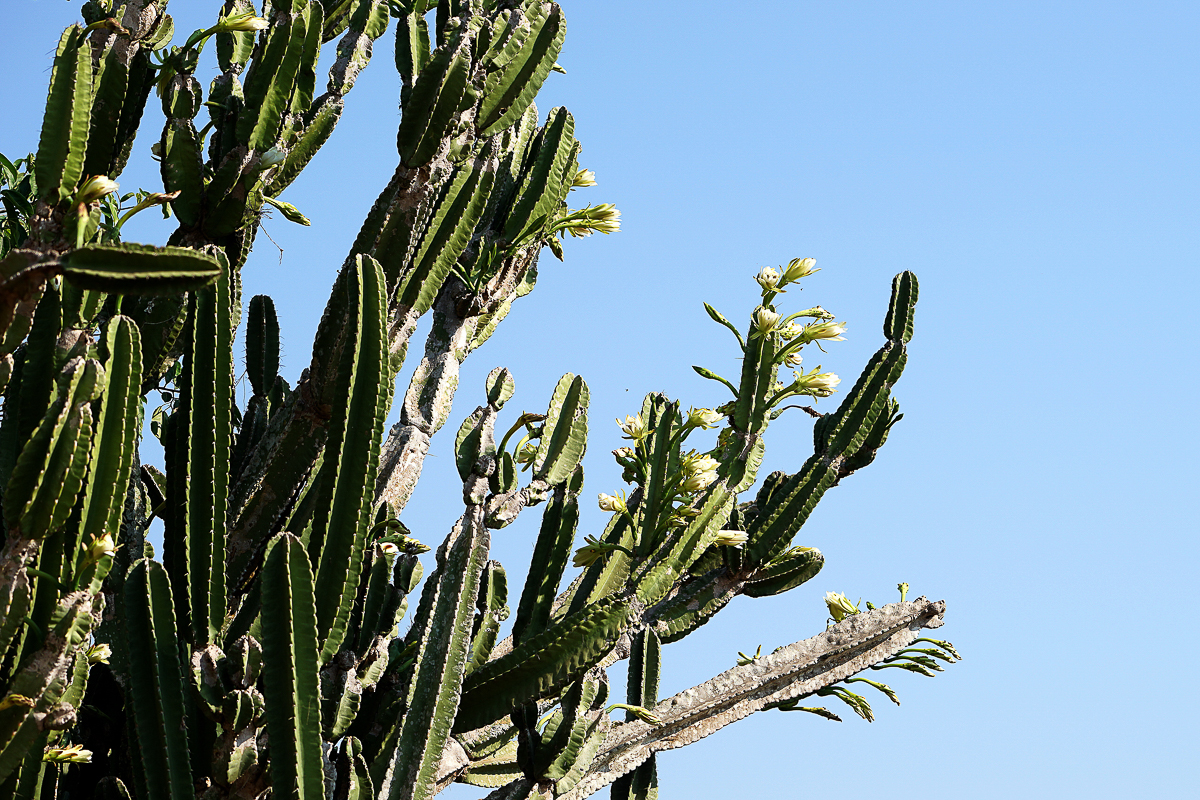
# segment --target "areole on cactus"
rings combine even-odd
[[[0,219],[0,485],[4,523],[0,582],[0,798],[84,797],[205,798],[428,798],[455,781],[491,789],[490,798],[582,798],[608,785],[619,800],[657,796],[656,756],[762,709],[832,711],[798,705],[806,696],[834,697],[868,720],[871,705],[844,684],[863,681],[895,700],[891,687],[854,675],[892,667],[930,675],[958,657],[951,644],[919,635],[942,624],[944,604],[919,598],[861,611],[842,595],[827,600],[836,625],[767,656],[743,656],[733,669],[668,701],[658,697],[663,647],[692,633],[737,596],[764,597],[799,587],[822,569],[821,551],[792,542],[824,492],[873,460],[900,415],[890,391],[904,369],[918,286],[911,272],[896,276],[881,347],[834,411],[815,415],[813,454],[793,473],[758,477],[768,426],[800,396],[830,397],[842,379],[814,367],[784,385],[778,370],[799,365],[803,346],[840,340],[847,326],[819,307],[787,313],[785,288],[816,271],[812,258],[757,272],[761,300],[741,329],[710,305],[707,313],[734,334],[742,366],[736,381],[696,366],[733,393],[719,409],[691,408],[654,393],[604,437],[626,442],[614,452],[630,488],[597,496],[610,521],[597,537],[577,534],[591,394],[583,376],[564,374],[542,414],[523,413],[497,444],[495,426],[516,385],[508,369],[494,369],[453,439],[464,508],[424,577],[417,556],[426,549],[401,521],[434,435],[449,421],[461,365],[534,287],[542,247],[561,258],[563,237],[618,232],[621,214],[609,203],[569,208],[570,191],[595,185],[565,108],[541,117],[532,101],[556,63],[566,33],[563,9],[543,0],[226,1],[213,24],[177,45],[166,2],[91,0],[57,45],[37,154],[0,163],[5,208]],[[240,276],[266,205],[305,225],[308,219],[279,197],[328,142],[375,41],[394,26],[401,97],[397,166],[347,253],[314,338],[311,365],[294,387],[279,374],[279,321],[269,296],[243,301]],[[508,577],[488,551],[492,533],[539,504],[542,520],[508,635]],[[118,184],[153,89],[167,118],[154,147],[164,191],[120,194]],[[179,225],[164,246],[124,243],[121,228],[135,212],[167,207]],[[433,325],[390,431],[385,425],[417,321],[428,313]],[[162,468],[142,463],[139,446],[147,394],[164,394],[151,428],[166,450]],[[611,702],[607,668],[629,659],[626,702]],[[251,396],[239,407],[234,391],[239,326]],[[324,46],[337,48],[324,93],[317,95],[316,64]],[[194,76],[206,47],[220,71],[206,92]],[[692,432],[717,428],[717,445],[703,453],[686,444]],[[165,529],[161,555],[146,543],[153,519]],[[562,586],[571,555],[582,573]]]

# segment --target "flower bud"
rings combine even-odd
[[[587,187],[596,185],[595,176],[593,171],[586,169],[581,169],[576,174],[572,182],[572,187]]]
[[[269,27],[269,23],[266,19],[256,16],[254,11],[247,11],[221,18],[215,27],[214,32],[219,33],[252,32],[263,30]]]
[[[101,175],[89,178],[80,185],[76,192],[76,202],[84,204],[93,202],[119,189],[119,184],[106,176]]]
[[[53,763],[90,763],[92,759],[92,751],[83,749],[82,745],[75,744],[64,747],[55,747],[47,749],[43,756],[43,761]]]
[[[524,443],[517,451],[513,459],[520,464],[530,463],[535,459],[537,452],[537,446],[534,442],[530,441]]]
[[[626,501],[621,497],[603,493],[599,493],[598,498],[598,503],[601,510],[609,512],[621,512],[627,510]]]
[[[799,280],[812,274],[818,270],[815,268],[816,260],[812,258],[804,258],[802,259],[794,259],[790,261],[783,275],[783,282],[788,283]]]
[[[836,622],[840,622],[847,616],[860,613],[856,605],[850,601],[844,594],[832,592],[827,592],[824,599],[830,614]]]
[[[101,643],[88,648],[86,652],[86,660],[89,665],[94,665],[98,663],[108,664],[112,653],[111,647],[107,644]]]
[[[287,153],[279,148],[273,147],[263,153],[259,161],[260,168],[264,170],[282,164],[286,157]]]
[[[803,361],[802,357],[798,351],[794,351],[787,354],[784,359],[784,364],[789,367],[794,368],[799,367]]]
[[[778,271],[770,267],[764,267],[755,277],[756,281],[764,291],[775,291],[779,285],[780,279],[780,275]]]

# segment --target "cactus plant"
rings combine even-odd
[[[312,0],[226,1],[215,23],[176,44],[164,2],[91,0],[57,45],[37,154],[0,162],[0,385],[4,395],[0,442],[0,797],[428,798],[455,780],[492,789],[491,798],[582,798],[608,785],[620,800],[657,796],[656,753],[687,744],[760,709],[832,711],[798,704],[808,696],[838,698],[869,720],[870,704],[846,684],[864,681],[895,699],[890,687],[855,674],[891,666],[930,675],[958,653],[919,632],[942,625],[944,603],[917,598],[865,611],[833,601],[828,631],[742,664],[675,698],[658,700],[665,647],[693,632],[739,595],[766,597],[802,586],[823,566],[821,552],[792,542],[827,489],[871,462],[900,416],[890,392],[904,368],[918,290],[914,274],[896,276],[881,347],[834,412],[814,414],[814,452],[793,474],[771,473],[752,496],[769,426],[798,396],[829,397],[837,376],[801,369],[787,385],[777,375],[808,343],[839,338],[845,326],[819,307],[784,315],[779,293],[814,270],[807,258],[757,276],[763,294],[744,331],[711,306],[708,315],[734,333],[743,366],[736,382],[697,366],[734,395],[720,409],[692,409],[654,393],[620,425],[630,445],[614,451],[630,491],[600,498],[612,517],[603,533],[576,547],[590,392],[583,376],[564,374],[543,413],[524,413],[497,442],[496,425],[516,386],[512,373],[496,368],[454,439],[465,510],[436,551],[436,566],[421,584],[420,543],[400,520],[434,436],[450,419],[460,367],[534,285],[542,247],[562,258],[561,237],[617,230],[619,214],[608,204],[569,209],[570,191],[595,182],[579,165],[572,115],[559,107],[541,119],[532,101],[555,64],[566,32],[562,8],[545,0]],[[357,77],[394,18],[402,102],[397,165],[343,262],[315,336],[310,367],[294,388],[279,375],[279,323],[270,297],[251,298],[244,320],[245,362],[252,394],[241,409],[234,398],[235,332],[243,324],[240,274],[267,204],[305,222],[280,196],[330,139]],[[507,573],[489,554],[490,534],[537,504],[545,508],[510,633]],[[150,91],[160,96],[167,121],[156,142],[164,191],[116,194]],[[166,205],[179,225],[164,246],[124,243],[121,229],[132,213]],[[392,430],[384,426],[417,320],[430,313],[433,324]],[[140,461],[144,396],[158,388],[170,398],[151,426],[166,448],[162,469]],[[625,703],[611,704],[607,668],[630,659]],[[206,93],[194,74],[210,40],[219,71]],[[317,57],[338,38],[325,93],[315,97]],[[700,453],[686,447],[692,432],[720,427],[716,448]],[[165,523],[161,555],[146,541],[153,518]],[[572,549],[582,574],[562,587]]]

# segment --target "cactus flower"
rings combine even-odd
[[[720,530],[713,544],[720,546],[739,546],[745,543],[748,539],[748,535],[745,531],[729,530]]]
[[[520,464],[530,463],[535,459],[537,452],[537,445],[531,441],[527,441],[519,447],[514,456],[514,460]]]
[[[801,259],[797,258],[790,261],[783,275],[783,282],[788,283],[793,282],[809,276],[819,270],[815,269],[816,261],[814,258],[805,258]]]
[[[844,341],[842,334],[846,331],[845,323],[826,321],[804,326],[799,338],[805,343],[808,343],[819,340]]]
[[[763,333],[773,331],[780,318],[780,314],[763,306],[759,306],[752,314],[752,323],[757,330]]]
[[[691,493],[699,492],[704,490],[716,480],[718,476],[716,470],[693,473],[686,478],[683,483],[683,487],[684,491]]]
[[[798,351],[794,351],[787,354],[784,359],[784,364],[789,367],[795,368],[801,366],[803,359]]]
[[[101,643],[88,648],[86,652],[86,660],[89,665],[94,665],[98,663],[108,664],[112,653],[111,647],[107,644]]]
[[[581,169],[576,174],[572,182],[572,187],[587,187],[596,185],[595,175],[593,171],[586,169]]]
[[[102,536],[95,539],[88,548],[85,558],[87,563],[94,563],[106,556],[111,556],[115,554],[116,548],[112,535],[107,533]]]
[[[603,493],[599,493],[598,498],[598,503],[601,510],[609,512],[621,512],[627,510],[626,502],[622,497]]]
[[[84,749],[77,744],[64,747],[55,747],[47,749],[43,756],[43,761],[53,763],[90,763],[92,759],[92,751]]]
[[[851,603],[843,593],[827,592],[824,599],[830,614],[836,622],[842,621],[845,617],[860,613],[857,604]]]
[[[723,415],[716,411],[705,408],[691,408],[688,413],[687,422],[687,426],[709,429],[715,428],[723,419]]]
[[[100,199],[106,195],[119,190],[119,184],[106,176],[101,175],[89,178],[78,187],[76,194],[76,201],[83,204],[90,203]]]
[[[627,438],[637,441],[642,440],[652,432],[648,428],[645,421],[640,415],[627,415],[624,421],[617,420],[618,425],[625,435],[623,438]]]
[[[828,397],[834,392],[841,381],[840,377],[833,373],[819,373],[820,365],[807,373],[797,371],[793,373],[794,380],[792,386],[796,391],[819,397]]]
[[[780,281],[780,274],[776,269],[769,267],[763,267],[755,277],[756,282],[761,286],[764,291],[776,291]]]
[[[221,18],[212,31],[216,33],[255,32],[269,28],[269,20],[256,16],[255,11],[246,11]]]

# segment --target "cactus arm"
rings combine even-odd
[[[478,588],[490,542],[490,533],[483,523],[483,506],[471,506],[439,550],[438,571],[428,580],[437,582],[431,600],[427,617],[423,620],[415,673],[408,692],[409,706],[393,751],[383,753],[373,766],[372,777],[381,797],[423,800],[432,795],[437,769],[460,703],[460,694],[471,635],[471,626]]]
[[[513,36],[512,43],[520,42],[520,49],[510,56],[504,52],[505,62],[496,63],[498,70],[488,79],[479,112],[478,125],[481,135],[489,136],[509,126],[521,116],[531,103],[555,64],[565,38],[565,23],[561,9],[557,4],[536,3],[527,5],[529,28],[522,31],[524,37]]]
[[[501,622],[507,618],[509,611],[507,604],[507,577],[503,568],[498,561],[489,561],[484,572],[476,604],[478,613],[475,622],[469,656],[465,669],[464,675],[468,675],[475,669],[486,663],[494,647]]]
[[[540,440],[533,464],[535,477],[553,485],[566,481],[580,463],[586,449],[587,423],[587,410],[590,396],[588,388],[582,377],[567,372],[559,381],[553,393],[544,426],[545,432]]]
[[[187,460],[187,477],[181,498],[186,506],[183,529],[172,532],[182,534],[188,584],[192,644],[199,648],[214,642],[225,621],[227,588],[224,568],[229,465],[232,435],[231,400],[233,389],[231,306],[229,278],[223,275],[213,288],[196,292],[191,301],[190,341],[184,345],[185,365],[180,387],[179,412],[180,458]]]
[[[772,495],[748,529],[749,539],[745,548],[745,559],[748,564],[761,565],[771,560],[784,550],[828,488],[853,471],[855,459],[868,441],[881,442],[885,435],[876,429],[882,418],[885,425],[892,420],[891,388],[900,377],[906,362],[904,336],[911,338],[917,291],[916,277],[908,272],[897,276],[893,283],[892,297],[885,323],[885,335],[891,337],[870,360],[852,390],[848,392],[837,411],[818,420],[814,427],[815,452],[800,470]]]
[[[93,88],[91,54],[84,29],[74,24],[63,33],[55,56],[38,152],[34,165],[35,179],[41,199],[53,205],[70,197],[82,175],[90,125]]]
[[[128,641],[129,671],[139,755],[149,796],[158,797],[189,797],[193,791],[184,695],[186,683],[177,640],[171,588],[165,570],[155,562],[144,559],[135,564],[126,577],[124,592]]]
[[[915,601],[888,605],[877,610],[851,616],[817,636],[790,645],[752,663],[729,670],[714,678],[660,702],[652,711],[662,720],[657,726],[640,720],[615,725],[586,777],[561,799],[581,800],[635,768],[656,752],[686,746],[754,713],[783,701],[806,697],[891,657],[918,638],[922,629],[941,627],[946,604],[921,598]]]
[[[313,596],[313,579],[307,556],[300,541],[290,534],[280,534],[269,545],[262,572],[262,593],[272,601],[262,603],[263,696],[266,702],[266,727],[272,748],[271,769],[274,792],[282,796],[313,800],[324,797],[324,775],[321,742],[321,727],[317,624]]]
[[[577,493],[583,482],[573,491],[569,487],[577,482],[573,480],[557,487],[543,514],[542,523],[524,588],[520,600],[513,628],[513,642],[520,643],[542,632],[548,623],[554,599],[571,551],[579,516]]]
[[[251,113],[244,113],[238,120],[238,139],[254,150],[264,151],[273,145],[278,135],[283,115],[287,109],[305,48],[306,16],[303,12],[294,14],[278,9],[260,58],[256,58],[248,71],[244,85],[245,99],[244,108]]]
[[[58,398],[51,406],[50,411],[22,450],[5,491],[3,501],[5,523],[10,532],[31,539],[43,538],[64,524],[84,481],[92,431],[92,416],[89,402],[96,397],[97,386],[105,374],[97,361],[77,358],[69,362],[59,380]]]
[[[416,78],[402,108],[402,117],[397,136],[397,146],[402,164],[411,167],[423,166],[436,154],[462,101],[470,71],[470,42],[468,37],[462,37],[452,46],[440,46]]]
[[[63,274],[76,286],[80,288],[129,294],[152,293],[172,294],[197,289],[209,284],[221,274],[221,264],[214,255],[186,248],[126,244],[116,245],[93,244],[72,251],[61,258]]]
[[[106,385],[92,446],[87,486],[81,513],[81,532],[93,539],[110,532],[115,538],[119,529],[132,472],[133,456],[141,422],[141,404],[142,358],[139,334],[136,326],[128,317],[116,316],[111,319],[105,329],[104,342],[108,357],[106,363]]]
[[[523,703],[548,696],[560,690],[599,662],[610,652],[613,643],[629,623],[631,600],[608,596],[567,617],[473,672],[463,686],[463,700],[455,726],[456,731],[468,731],[493,722]]]
[[[546,123],[533,145],[535,156],[522,175],[519,196],[513,204],[504,226],[504,238],[511,242],[523,240],[544,226],[548,215],[559,207],[570,186],[570,178],[565,174],[569,165],[573,161],[577,143],[574,137],[574,119],[566,109],[559,107],[550,112]]]
[[[318,564],[315,583],[318,602],[318,627],[323,643],[321,657],[324,664],[336,653],[344,638],[357,589],[365,537],[371,521],[372,496],[384,423],[390,407],[392,378],[387,361],[385,286],[381,267],[371,257],[359,257],[356,302],[352,312],[355,342],[344,347],[345,365],[339,379],[345,399],[341,412],[335,414],[329,427],[324,471],[332,478],[326,503],[319,500],[308,550]]]

